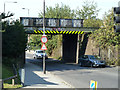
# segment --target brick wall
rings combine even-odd
[[[89,38],[88,41],[85,53],[85,55],[99,55],[99,48],[97,48],[94,46],[95,42]]]

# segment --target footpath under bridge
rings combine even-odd
[[[46,28],[45,30],[45,34],[52,34],[56,35],[57,34],[63,34],[62,52],[62,60],[65,62],[74,62],[78,63],[78,58],[80,54],[79,51],[80,53],[79,47],[81,39],[81,38],[83,39],[83,43],[81,43],[85,46],[84,47],[87,45],[88,36],[87,38],[88,34],[89,33],[95,30],[99,29],[100,28],[88,27],[83,27],[83,20],[81,19],[60,19],[52,18],[49,18],[45,19],[45,24]],[[41,18],[21,17],[20,19],[22,24],[24,25],[26,35],[27,34],[43,34],[43,30],[42,25],[43,27],[43,19]],[[84,55],[84,53],[84,52],[86,50],[82,51]],[[84,50],[85,49],[87,48],[84,48]]]

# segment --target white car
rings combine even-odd
[[[34,59],[37,58],[35,59],[43,58],[44,53],[43,52],[42,50],[36,50],[33,55]],[[48,57],[46,53],[45,54],[45,58],[48,59]]]

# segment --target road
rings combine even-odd
[[[46,60],[46,70],[50,72],[55,75],[56,75],[61,78],[65,81],[73,86],[73,87],[78,88],[89,88],[90,86],[90,80],[94,80],[98,82],[98,88],[118,88],[118,67],[114,67],[98,68],[84,67],[80,67],[80,66],[73,63],[68,63],[64,64],[58,61],[59,60],[54,60],[51,58]],[[33,59],[32,53],[26,53],[26,61],[33,63],[40,66],[42,69],[42,59]]]

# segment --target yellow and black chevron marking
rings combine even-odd
[[[83,31],[65,31],[67,30],[63,31],[52,31],[46,30],[45,33],[48,34],[46,33],[51,34],[83,34],[85,32]],[[38,34],[36,33],[42,33],[43,35],[43,31],[41,30],[34,30],[34,33]]]

